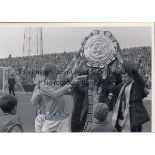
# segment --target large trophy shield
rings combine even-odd
[[[112,34],[110,33],[112,32],[106,31],[94,30],[94,31],[90,33],[87,37],[85,37],[81,44],[84,52],[82,53],[83,55],[87,60],[87,66],[90,67],[99,68],[103,68],[107,65],[109,64],[116,59],[119,49],[119,44]]]

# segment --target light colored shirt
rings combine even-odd
[[[70,84],[66,85],[63,87],[59,88],[59,86],[58,86],[51,81],[47,80],[49,81],[42,82],[39,86],[39,88],[37,85],[34,91],[34,93],[31,100],[34,105],[40,104],[40,110],[44,109],[43,110],[45,115],[45,119],[43,127],[43,131],[45,132],[56,131],[69,131],[69,123],[68,114],[66,114],[64,110],[65,102],[63,98],[63,96],[68,89],[72,87],[71,86]],[[64,126],[65,124],[65,128]]]

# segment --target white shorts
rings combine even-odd
[[[42,132],[42,128],[45,121],[45,115],[44,114],[40,114],[36,117],[35,122],[35,132]]]
[[[59,120],[45,120],[42,127],[42,132],[69,132],[70,130],[70,124],[69,117],[65,118],[67,119]]]

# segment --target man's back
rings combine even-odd
[[[88,127],[86,131],[87,132],[114,132],[114,130],[113,126],[106,121],[102,122],[94,122],[88,125]]]
[[[22,132],[23,130],[22,124],[20,119],[19,115],[14,115],[6,113],[3,113],[0,117],[0,132]]]

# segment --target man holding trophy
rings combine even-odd
[[[87,76],[84,83],[79,85],[77,83],[72,87],[73,93],[73,108],[71,122],[71,128],[72,132],[80,132],[84,131],[89,132],[109,132],[113,131],[112,127],[107,123],[106,118],[108,113],[107,110],[112,112],[112,124],[115,131],[122,132],[142,132],[142,124],[150,120],[147,112],[142,102],[142,99],[147,96],[145,89],[145,85],[142,79],[138,73],[133,66],[128,62],[124,62],[120,54],[120,49],[119,44],[112,34],[108,31],[95,30],[83,40],[82,45],[81,51],[79,52],[84,65],[79,68],[85,68],[86,72],[79,72],[79,75],[83,75],[86,74]],[[83,62],[83,57],[87,61]]]

